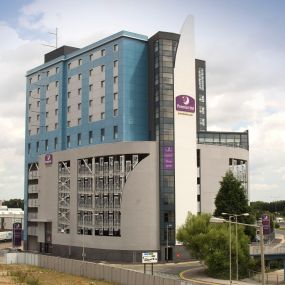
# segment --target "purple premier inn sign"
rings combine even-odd
[[[263,214],[262,217],[263,233],[264,234],[266,234],[264,235],[270,234],[271,230],[270,225],[270,218],[268,214]]]
[[[45,164],[47,165],[48,164],[52,164],[52,154],[46,154],[45,157]]]
[[[13,247],[20,247],[21,245],[22,229],[22,224],[20,223],[14,223],[13,226],[13,237],[12,244],[13,242]]]
[[[195,100],[191,97],[187,95],[180,95],[176,97],[176,110],[179,111],[189,113],[194,113],[195,111]]]
[[[172,146],[164,146],[163,149],[163,169],[168,170],[173,170],[174,168],[174,147]]]

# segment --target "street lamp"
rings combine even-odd
[[[168,246],[169,240],[169,228],[173,227],[172,226],[171,224],[167,224],[166,227],[166,259],[168,263],[169,255],[169,250],[168,252],[169,248],[169,244]]]
[[[262,285],[266,284],[265,283],[265,268],[264,249],[264,239],[263,230],[263,226],[261,223],[260,226],[251,224],[242,223],[236,222],[236,224],[241,225],[253,227],[259,229],[260,233],[260,245],[261,263],[261,267]],[[210,223],[229,223],[231,226],[232,221],[230,220],[226,220],[222,218],[215,217],[211,217],[210,219]],[[230,283],[231,285],[231,281],[230,279]]]
[[[238,242],[237,225],[237,218],[240,216],[249,216],[249,213],[235,214],[231,214],[223,212],[222,215],[226,215],[229,216],[229,220],[230,222],[232,218],[235,218],[235,227],[236,245],[236,279],[238,282],[238,274],[239,276],[238,269]],[[231,254],[231,222],[229,226],[230,228],[230,256]],[[231,276],[231,262],[230,263],[230,278]],[[231,260],[231,258],[229,259]],[[230,279],[231,281],[231,278]]]

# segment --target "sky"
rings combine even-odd
[[[196,57],[206,61],[207,69],[207,88],[208,130],[231,131],[240,131],[249,130],[250,148],[250,156],[249,160],[250,170],[249,184],[251,201],[261,200],[266,201],[285,200],[285,34],[285,0],[146,0],[142,1],[132,0],[59,0],[10,0],[0,2],[0,73],[0,199],[24,198],[24,147],[25,77],[26,71],[43,63],[44,57],[51,49],[42,44],[55,45],[53,34],[57,26],[59,33],[59,45],[70,45],[80,48],[119,31],[124,30],[143,34],[150,37],[158,31],[179,32],[187,15],[193,15],[195,23]]]

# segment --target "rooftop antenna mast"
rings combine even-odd
[[[57,49],[58,45],[58,29],[56,26],[55,32],[49,32],[47,33],[51,34],[55,36],[55,45],[42,44],[45,46],[51,47]]]

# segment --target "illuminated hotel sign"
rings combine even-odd
[[[190,113],[194,113],[195,111],[195,100],[191,97],[187,95],[180,95],[176,97],[176,110],[182,112]]]
[[[174,168],[174,147],[172,146],[164,146],[163,149],[163,169],[166,170],[173,170]]]
[[[45,164],[47,165],[52,164],[52,154],[46,154],[45,157]]]

